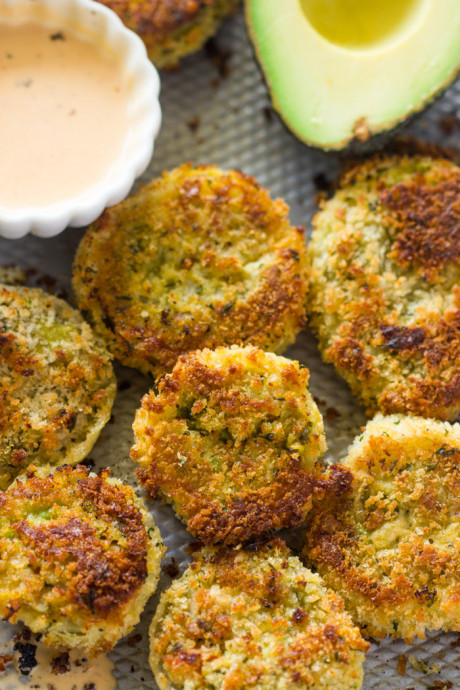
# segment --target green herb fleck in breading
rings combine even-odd
[[[289,224],[287,206],[281,201],[275,201],[252,179],[235,170],[225,173],[212,166],[195,167],[184,165],[155,180],[119,205],[107,210],[89,230],[79,246],[74,266],[74,287],[80,309],[86,314],[113,354],[125,364],[156,375],[172,369],[179,355],[199,348],[233,344],[252,344],[268,350],[280,352],[292,342],[304,324],[306,282],[304,232]]]
[[[276,539],[263,546],[252,545],[240,550],[208,547],[199,552],[186,572],[162,596],[150,629],[151,645],[150,663],[160,690],[221,690],[237,690],[254,687],[260,690],[286,690],[290,688],[349,690],[361,688],[362,665],[368,646],[344,609],[343,600],[325,587],[318,575],[314,575],[291,554],[282,540]]]
[[[101,430],[109,418],[116,390],[116,383],[109,355],[78,312],[62,300],[35,289],[0,286],[0,489],[5,489],[29,464],[42,465],[72,464],[82,460],[92,448]]]
[[[136,625],[147,600],[157,586],[163,549],[159,531],[131,487],[109,477],[109,469],[93,475],[84,466],[65,466],[50,473],[49,467],[29,472],[26,479],[19,479],[5,492],[0,493],[0,617],[13,623],[22,620],[33,632],[42,633],[44,643],[53,647],[79,648],[92,655],[104,651],[110,651],[117,641]]]
[[[98,0],[116,12],[128,27],[140,35],[146,46],[150,58],[158,68],[175,68],[182,57],[198,50],[211,37],[216,33],[223,20],[237,8],[240,0]]]
[[[350,171],[332,199],[324,203],[314,220],[314,230],[309,250],[310,262],[310,292],[307,305],[313,329],[317,332],[323,357],[334,364],[366,406],[368,413],[408,413],[447,420],[452,419],[460,412],[460,207],[460,169],[450,161],[422,156],[409,157],[376,157]]]
[[[310,508],[313,498],[322,492],[322,465],[316,462],[326,448],[321,416],[308,390],[309,371],[294,361],[251,347],[234,347],[194,352],[180,357],[172,373],[159,380],[158,391],[145,396],[134,421],[135,443],[130,456],[142,467],[138,472],[139,480],[154,496],[158,494],[172,504],[178,516],[186,522],[189,530],[204,542],[235,544],[267,530],[298,526]]]
[[[401,637],[409,641],[415,636],[423,638],[426,630],[460,631],[460,425],[414,417],[376,415],[375,419],[369,422],[362,437],[355,440],[342,467],[335,465],[335,475],[330,484],[337,490],[330,492],[328,499],[314,508],[308,525],[305,555],[331,587],[343,597],[352,616],[369,635]]]

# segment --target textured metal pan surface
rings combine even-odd
[[[332,180],[341,166],[340,156],[308,149],[290,135],[271,110],[267,90],[249,44],[241,14],[227,21],[211,48],[185,60],[179,71],[162,75],[163,128],[157,141],[155,156],[142,181],[147,181],[162,171],[186,161],[197,163],[214,163],[226,169],[238,168],[254,176],[276,196],[282,196],[291,206],[291,221],[309,227],[315,204],[318,178]],[[460,637],[456,635],[434,634],[425,641],[412,645],[386,640],[373,645],[366,661],[364,690],[389,688],[394,689],[460,687]],[[287,355],[307,365],[311,371],[311,388],[325,417],[329,460],[339,460],[365,420],[364,413],[331,367],[321,362],[314,337],[308,331],[301,334]],[[142,396],[149,388],[152,381],[131,369],[116,367],[120,387],[110,422],[90,455],[98,467],[110,465],[114,475],[136,486],[134,465],[129,459],[134,413]],[[37,270],[37,276],[50,275],[70,295],[70,276],[72,259],[82,231],[69,229],[56,238],[45,240],[31,236],[15,241],[0,239],[0,265],[12,263]],[[157,600],[158,594],[146,609],[136,637],[120,642],[111,655],[115,663],[119,687],[124,690],[156,689],[148,664],[148,628]],[[406,132],[416,137],[447,146],[460,146],[460,128],[453,126],[451,131],[445,118],[455,114],[460,117],[460,86],[459,81],[408,127]],[[174,558],[182,571],[187,559],[183,549],[190,542],[190,535],[174,516],[171,507],[149,500],[149,506],[160,528],[168,550],[165,563]],[[398,673],[398,659],[403,653],[408,660],[405,676]],[[159,589],[167,588],[172,579],[163,571]],[[413,658],[425,661],[423,674]]]

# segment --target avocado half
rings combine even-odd
[[[352,140],[367,141],[375,134],[390,129],[421,109],[452,82],[460,69],[460,0],[246,0],[246,16],[250,35],[271,93],[273,105],[289,128],[304,142],[325,149],[344,149]]]

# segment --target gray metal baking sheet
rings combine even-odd
[[[247,38],[243,18],[240,14],[226,22],[212,47],[184,60],[178,71],[162,75],[163,124],[153,160],[142,181],[147,181],[162,171],[187,161],[204,164],[214,163],[226,169],[238,168],[254,176],[276,196],[283,197],[291,206],[291,221],[309,228],[315,205],[315,177],[320,174],[332,180],[341,166],[341,157],[306,148],[288,132],[271,109],[267,91]],[[409,647],[402,642],[385,640],[373,645],[365,664],[365,689],[460,688],[460,636],[437,633]],[[307,330],[286,353],[311,369],[311,388],[325,417],[329,460],[339,460],[365,420],[364,413],[331,367],[322,363],[313,337]],[[114,475],[136,486],[133,462],[129,461],[134,413],[143,394],[148,391],[152,381],[133,370],[117,366],[117,377],[123,388],[116,400],[112,418],[90,455],[98,466],[112,466]],[[36,270],[35,279],[48,275],[56,280],[58,289],[70,295],[70,278],[72,258],[83,230],[69,229],[57,237],[47,240],[31,236],[13,241],[0,239],[0,265],[12,263]],[[120,642],[112,653],[119,687],[124,690],[151,690],[156,688],[148,663],[148,627],[157,601],[156,597],[149,603],[135,637]],[[460,148],[460,125],[448,127],[450,115],[460,116],[460,85],[458,81],[437,102],[414,121],[404,132],[441,145]],[[160,528],[167,548],[166,564],[174,557],[181,571],[187,561],[183,549],[192,538],[174,516],[171,507],[149,500],[149,506]],[[408,662],[405,675],[398,673],[399,656],[404,654]],[[167,587],[172,579],[163,571],[159,589]],[[421,672],[414,659],[423,660],[426,673]]]

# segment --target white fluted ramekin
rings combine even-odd
[[[157,71],[149,60],[143,43],[138,36],[126,28],[116,14],[101,4],[92,0],[0,0],[0,21],[19,23],[26,21],[39,22],[47,26],[69,31],[79,35],[79,27],[82,27],[82,36],[93,38],[96,44],[104,43],[110,49],[115,50],[122,59],[122,65],[130,85],[130,95],[126,139],[120,156],[107,172],[105,178],[78,195],[48,206],[11,209],[0,206],[0,235],[9,238],[19,238],[30,232],[43,237],[50,237],[59,233],[68,226],[83,226],[95,220],[106,207],[120,202],[127,196],[136,178],[144,172],[152,157],[155,139],[161,125],[161,111],[159,101],[160,81]]]

